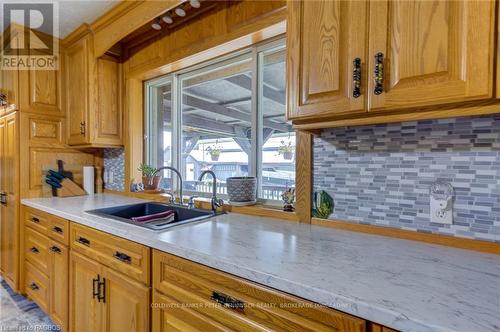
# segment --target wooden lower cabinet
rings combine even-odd
[[[277,291],[185,259],[159,251],[138,244],[97,230],[69,223],[70,249],[55,239],[56,235],[49,231],[52,227],[52,216],[33,209],[25,209],[24,247],[24,285],[27,295],[36,302],[64,331],[79,332],[148,332],[235,331],[384,332],[395,332],[388,328],[324,306]],[[108,259],[109,252],[126,251],[132,258],[121,263],[133,265],[135,261],[143,272],[138,274],[135,268],[115,267],[114,260]],[[151,281],[143,282],[141,277],[152,275],[153,290],[150,289]]]
[[[0,119],[0,194],[2,194],[5,200],[5,204],[0,204],[0,260],[2,276],[13,290],[17,291],[20,287],[19,282],[19,268],[20,264],[19,255],[19,225],[18,221],[19,211],[19,194],[17,190],[17,186],[19,182],[18,172],[19,164],[19,148],[17,139],[19,134],[18,121],[18,115],[14,113]]]
[[[150,288],[125,276],[72,250],[70,261],[70,331],[80,331],[84,332],[99,331],[133,331],[140,332],[149,330],[149,320]]]
[[[102,304],[94,297],[94,292],[98,282],[97,278],[101,269],[101,265],[73,251],[70,254],[70,306],[70,331],[93,332],[98,332],[102,330],[102,313],[103,315]]]
[[[181,258],[157,251],[153,251],[153,284],[155,291],[164,295],[155,294],[155,300],[162,302],[153,302],[154,331],[199,331],[198,326],[208,325],[200,330],[264,331],[330,331],[359,332],[366,331],[366,321],[362,319],[279,292]]]
[[[150,307],[150,288],[108,268],[104,268],[103,274],[105,281],[105,300],[104,331],[114,332],[115,331],[130,331],[138,332],[149,331]]]
[[[65,331],[67,331],[69,311],[68,310],[68,291],[69,275],[68,271],[69,249],[56,241],[51,240],[49,249],[51,253],[50,256],[49,273],[50,301],[48,313],[54,322],[58,325]]]
[[[397,331],[387,327],[374,323],[370,322],[368,326],[369,326],[369,331],[372,332],[397,332]]]
[[[68,282],[69,278],[68,269],[69,250],[68,247],[52,239],[29,227],[24,227],[24,269],[25,273],[24,278],[24,289],[27,295],[32,299],[50,316],[53,321],[65,331],[67,330],[68,318]]]
[[[153,303],[152,308],[153,312],[152,319],[152,331],[195,331],[199,332],[210,331],[228,331],[229,328],[195,311],[184,306],[179,302],[171,298],[156,291],[153,291]]]

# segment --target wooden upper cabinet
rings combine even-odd
[[[122,113],[121,100],[122,96],[121,91],[121,65],[113,60],[97,59],[98,104],[95,113],[95,121],[93,142],[101,144],[118,145],[122,145]]]
[[[375,116],[383,117],[390,113],[366,115],[365,111],[400,111],[398,121],[404,120],[404,110],[422,110],[419,115],[412,111],[412,119],[436,118],[444,113],[433,107],[447,104],[447,108],[455,107],[455,111],[444,114],[462,115],[460,107],[466,107],[465,101],[492,99],[495,52],[495,20],[496,10],[494,1],[424,1],[420,0],[340,1],[321,0],[317,1],[288,1],[288,116],[298,127],[311,129],[334,126],[342,119],[342,125],[355,124],[370,124]],[[361,58],[361,69],[356,75],[353,60]],[[355,78],[359,78],[360,95],[355,99],[354,90],[356,83]],[[384,122],[379,118],[374,123]]]
[[[89,76],[89,38],[84,38],[67,48],[65,55],[66,71],[66,104],[68,135],[68,144],[72,145],[89,144],[89,135],[86,127],[88,123],[89,103],[89,87],[90,83]]]
[[[7,106],[0,106],[0,117],[19,108],[19,70],[13,69],[5,70],[7,69],[0,69],[0,93],[6,95],[7,99]],[[3,43],[3,39],[9,39],[12,46],[16,48],[19,41],[17,35],[10,36],[10,34],[6,32],[5,34],[1,36]],[[17,51],[10,50],[8,55],[17,55]]]
[[[73,146],[94,147],[119,146],[123,144],[122,139],[121,74],[122,69],[121,65],[111,59],[95,59],[93,54],[93,36],[88,33],[67,47],[65,54],[66,78],[66,104],[68,135],[68,144]]]
[[[19,70],[5,70],[1,69],[0,72],[0,93],[4,94],[7,98],[7,106],[0,106],[0,116],[2,116],[13,111],[17,110],[19,106]]]
[[[64,116],[63,109],[61,102],[61,69],[57,70],[31,70],[24,70],[20,72],[21,82],[20,86],[21,94],[21,103],[20,110],[23,111],[47,115],[57,115]]]
[[[393,109],[426,106],[492,97],[493,87],[493,73],[495,14],[494,1],[406,1],[370,1],[370,22],[369,72],[371,76],[368,87],[370,95],[369,102],[369,109]],[[383,93],[374,95],[375,84],[374,75],[377,52],[383,54]]]
[[[288,24],[288,60],[287,80],[288,88],[288,119],[328,116],[359,111],[363,111],[365,106],[365,91],[361,88],[359,96],[355,96],[353,76],[354,64],[355,59],[359,59],[360,79],[362,79],[367,43],[366,27],[368,2],[362,1],[288,1],[288,8],[289,15]]]

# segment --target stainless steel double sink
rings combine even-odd
[[[173,204],[165,204],[153,202],[142,203],[91,210],[85,212],[90,214],[123,222],[154,230],[162,230],[179,225],[180,225],[203,220],[216,216],[217,214],[210,210],[188,208],[184,206]],[[167,220],[163,223],[157,221],[153,223],[135,221],[131,218],[147,216],[168,211],[174,211],[174,220]]]

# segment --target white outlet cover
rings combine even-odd
[[[437,200],[431,196],[430,199],[430,219],[432,223],[449,224],[449,225],[453,224],[453,218],[452,201],[451,197],[447,200]]]

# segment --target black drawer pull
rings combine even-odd
[[[39,218],[35,217],[33,217],[32,216],[31,221],[35,223],[39,223],[40,222]]]
[[[29,286],[32,290],[36,290],[35,291],[39,289],[39,287],[36,283],[32,282]]]
[[[60,254],[62,252],[60,248],[56,246],[52,246],[51,248],[50,246],[50,251],[52,251],[52,252]]]
[[[61,234],[63,233],[63,229],[57,226],[55,226],[51,229],[55,232]]]
[[[30,250],[32,253],[39,253],[39,252],[38,248],[34,247],[31,247]]]
[[[86,246],[90,246],[90,241],[87,239],[83,237],[79,237],[77,240],[77,242]]]
[[[130,256],[123,253],[117,251],[113,256],[115,258],[123,262],[130,264],[131,262],[131,258]]]
[[[99,296],[99,291],[100,275],[97,275],[97,278],[94,278],[93,281],[93,298],[95,298]]]
[[[231,309],[243,311],[245,307],[245,306],[244,302],[236,299],[230,296],[220,292],[214,291],[212,291],[212,294],[211,299],[216,302],[223,305],[224,306]]]

